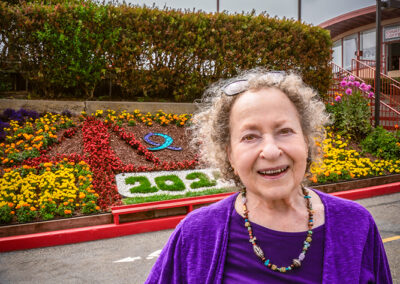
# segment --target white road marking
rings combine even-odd
[[[158,250],[148,255],[146,258],[148,260],[155,258],[158,258],[162,250],[160,250],[162,249]]]
[[[138,257],[130,257],[124,258],[113,262],[116,263],[130,262],[134,262],[132,261],[143,259],[140,256]]]

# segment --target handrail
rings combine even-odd
[[[386,80],[386,84],[381,90],[381,96],[380,103],[381,111],[380,120],[383,127],[389,130],[395,130],[395,124],[400,124],[400,83],[392,78],[385,75],[386,74],[381,74]],[[357,65],[358,69],[346,70],[337,65],[332,62],[331,64],[336,84],[331,87],[328,93],[330,102],[333,102],[334,96],[335,96],[334,91],[344,91],[344,88],[340,86],[338,78],[339,79],[350,76],[352,76],[361,83],[365,83],[365,81],[362,77],[364,76],[371,79],[375,78],[375,69],[367,64],[357,60],[353,59],[352,67]],[[371,124],[374,120],[374,115],[373,106],[375,102],[375,94],[369,98],[371,110]],[[371,86],[371,90],[375,93],[375,88]],[[392,84],[387,84],[388,80]]]
[[[352,66],[354,66],[353,63],[354,62],[362,65],[369,69],[375,73],[376,71],[377,70],[373,67],[361,61],[356,59],[352,59]],[[383,77],[389,80],[394,82],[398,85],[400,85],[400,82],[392,78],[381,72],[381,77]],[[358,74],[359,69],[356,69]],[[353,69],[352,67],[352,71],[354,71]],[[354,74],[353,75],[354,77]]]

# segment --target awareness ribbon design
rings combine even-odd
[[[165,134],[159,133],[153,133],[149,132],[151,133],[146,134],[144,138],[145,141],[150,144],[157,147],[148,147],[147,149],[151,151],[156,151],[161,150],[166,148],[172,150],[179,151],[183,149],[180,147],[169,146],[173,143],[173,139],[169,136]],[[155,142],[149,139],[152,136],[159,136],[164,138],[164,143],[162,144]]]

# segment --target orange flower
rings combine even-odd
[[[8,205],[10,208],[14,207],[14,203],[9,202]]]
[[[395,129],[397,129],[399,128],[398,124],[395,124],[394,128],[395,126]]]
[[[31,212],[32,211],[36,211],[36,208],[34,207],[30,207]]]
[[[100,207],[98,206],[95,207],[96,210],[100,210]]]
[[[72,212],[72,211],[67,209],[63,211],[65,212],[64,213],[67,215],[71,214]]]
[[[62,203],[65,205],[63,206],[66,206],[70,203],[67,202]]]
[[[11,211],[10,214],[14,215],[15,213],[15,211]]]

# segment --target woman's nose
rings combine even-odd
[[[272,160],[276,159],[280,156],[282,152],[279,146],[274,139],[270,138],[268,138],[263,141],[260,153],[260,157],[265,159]]]

